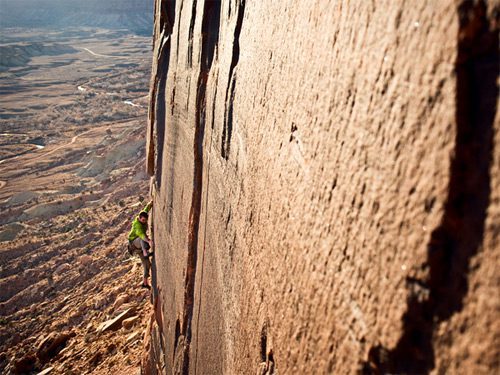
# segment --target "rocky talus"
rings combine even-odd
[[[61,86],[45,84],[54,93],[53,102],[46,108],[29,109],[21,116],[3,120],[0,162],[0,374],[135,374],[139,373],[145,330],[151,319],[150,291],[142,287],[142,267],[138,257],[130,257],[127,251],[127,237],[132,220],[146,203],[149,186],[144,168],[145,127],[146,112],[141,83],[149,73],[144,69],[129,72],[121,70],[87,80],[78,87],[76,82],[65,92],[61,92]],[[28,91],[35,101],[48,97],[32,89]],[[124,98],[130,98],[133,105],[124,103]],[[112,90],[116,93],[112,97],[105,94]],[[6,96],[3,101],[16,99]]]
[[[94,127],[87,147],[83,146],[79,138],[74,144],[50,154],[66,161],[64,173],[59,165],[50,165],[48,153],[41,156],[48,169],[42,170],[36,165],[31,171],[29,163],[17,162],[17,167],[24,166],[23,173],[17,177],[12,175],[16,171],[14,163],[2,169],[9,178],[0,195],[24,179],[24,188],[37,187],[37,191],[22,191],[1,202],[2,212],[0,218],[0,372],[7,374],[37,374],[43,370],[51,374],[132,374],[138,372],[143,343],[144,330],[150,319],[150,292],[139,286],[142,280],[142,269],[139,259],[130,257],[126,249],[126,235],[132,219],[143,203],[138,201],[137,188],[147,193],[147,185],[140,181],[144,176],[140,154],[123,152],[136,142],[143,146],[143,135],[136,123],[122,125],[121,142],[112,134],[110,128],[117,132],[120,125]],[[80,162],[86,158],[73,153],[88,149],[98,153],[106,161],[99,170],[91,160],[86,166]],[[94,140],[103,138],[102,144],[97,146]],[[21,156],[30,161],[36,159],[29,156]],[[121,156],[119,161],[112,159],[117,154]]]
[[[487,374],[499,372],[500,303],[498,299],[500,243],[500,122],[498,113],[499,27],[500,2],[496,0],[388,1],[262,1],[156,0],[153,58],[146,161],[154,203],[154,318],[150,327],[143,367],[145,373],[204,374],[273,374],[430,373]]]

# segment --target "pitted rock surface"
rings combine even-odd
[[[155,253],[154,280],[155,319],[149,328],[149,359],[142,360],[146,371],[153,373],[164,365],[167,373],[311,373],[416,373],[440,372],[489,373],[498,369],[498,313],[499,205],[500,125],[498,113],[498,1],[434,1],[270,2],[187,0],[156,0],[153,74],[151,82],[146,166],[152,178]]]

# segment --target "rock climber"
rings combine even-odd
[[[148,281],[150,274],[151,263],[150,262],[149,257],[153,256],[154,251],[150,252],[148,251],[153,248],[153,241],[147,236],[148,222],[149,215],[148,214],[152,207],[152,201],[150,201],[133,221],[131,230],[128,237],[128,249],[130,254],[139,254],[143,268],[143,280],[142,287],[150,289]]]

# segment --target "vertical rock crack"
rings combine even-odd
[[[220,2],[206,0],[204,6],[202,21],[202,37],[200,69],[197,85],[194,140],[193,145],[193,185],[188,233],[188,250],[185,282],[182,333],[185,339],[183,350],[183,374],[189,374],[190,358],[190,346],[192,338],[192,322],[194,307],[194,300],[198,255],[198,244],[203,185],[203,175],[204,161],[203,148],[206,120],[206,92],[208,76],[214,59],[215,50],[218,40],[220,21]]]

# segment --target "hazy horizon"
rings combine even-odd
[[[84,2],[77,0],[0,0],[0,29],[11,28],[40,28],[59,29],[85,27],[92,27],[110,29],[125,29],[131,32],[142,35],[150,35],[152,31],[154,5],[153,0],[88,0]]]

